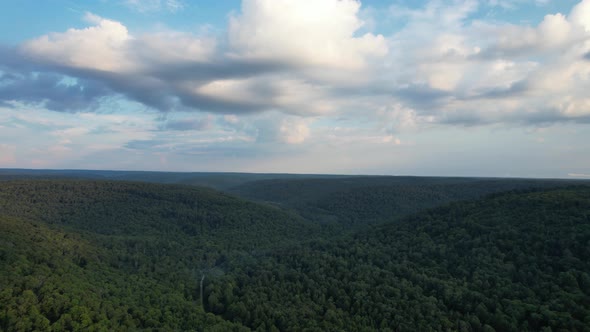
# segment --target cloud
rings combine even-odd
[[[476,92],[476,95],[468,98],[485,99],[492,99],[505,98],[522,94],[529,90],[530,87],[528,82],[525,80],[511,82],[507,87],[500,87],[484,88]]]
[[[124,4],[125,3],[128,7],[143,13],[165,10],[173,13],[183,9],[185,6],[183,2],[179,0],[125,0]]]
[[[129,34],[127,28],[119,22],[102,18],[90,13],[86,13],[85,20],[95,25],[84,29],[70,29],[63,33],[54,33],[37,38],[24,43],[21,47],[21,52],[35,61],[62,66],[70,68],[87,69],[110,72],[129,72],[135,65],[132,60],[125,56],[128,41],[132,38]]]
[[[0,166],[3,167],[11,166],[11,165],[15,164],[16,160],[15,154],[16,148],[16,146],[12,145],[4,144],[0,144]]]
[[[51,110],[72,112],[95,107],[97,106],[101,98],[114,93],[100,82],[70,78],[65,80],[63,75],[52,73],[30,73],[25,76],[21,74],[4,73],[0,78],[0,102],[6,103],[13,102],[22,102],[28,104],[39,104]]]
[[[577,25],[583,27],[586,32],[590,32],[590,0],[583,0],[574,7],[571,12],[569,18],[572,23]]]
[[[211,116],[205,118],[199,119],[191,119],[173,120],[167,121],[163,124],[162,129],[166,130],[183,131],[192,131],[194,130],[199,131],[211,129],[213,126],[213,120]]]
[[[161,147],[166,145],[167,143],[166,141],[158,140],[135,140],[128,142],[125,144],[125,148],[136,150],[156,150]]]
[[[500,7],[507,10],[514,10],[516,9],[524,4],[528,4],[528,0],[486,0],[486,4],[492,7]],[[548,4],[550,0],[534,0],[534,4],[537,6],[544,6]]]
[[[122,114],[83,113],[79,112],[75,113],[54,112],[39,107],[18,105],[10,109],[0,109],[0,122],[4,126],[0,132],[0,143],[16,147],[12,155],[17,162],[17,167],[55,167],[59,168],[70,167],[74,164],[84,160],[95,153],[120,150],[130,140],[145,140],[154,136],[156,126],[155,115],[150,113]],[[5,155],[0,150],[0,156]],[[87,168],[92,168],[89,162]]]
[[[165,31],[135,36],[131,35],[126,26],[119,22],[103,18],[87,12],[84,18],[88,22],[94,25],[83,29],[70,29],[62,33],[52,33],[23,43],[20,48],[20,53],[41,64],[52,65],[65,69],[67,68],[116,74],[140,74],[151,71],[153,67],[170,66],[176,67],[199,63],[206,63],[214,55],[216,44],[213,38],[201,38],[188,33],[169,31]]]
[[[444,99],[451,97],[453,95],[448,91],[442,90],[424,83],[412,83],[414,84],[403,85],[392,92],[394,96],[398,98],[409,106],[422,108],[426,108],[430,106],[434,106],[441,102]]]
[[[237,58],[267,62],[280,62],[295,66],[317,66],[333,68],[356,69],[364,67],[370,57],[382,57],[388,52],[384,36],[367,33],[358,37],[354,33],[361,28],[363,23],[359,18],[360,1],[348,0],[299,1],[295,0],[243,0],[240,14],[231,17],[228,29],[229,41],[232,56]]]
[[[570,177],[577,178],[590,178],[590,174],[576,173],[568,173],[569,178]]]
[[[512,123],[520,125],[534,125],[568,121],[586,123],[585,91],[590,89],[590,66],[582,58],[590,49],[590,35],[585,27],[586,9],[590,2],[586,0],[576,5],[567,16],[559,13],[547,15],[537,26],[518,25],[472,18],[478,6],[473,2],[457,2],[450,5],[439,1],[431,1],[422,8],[410,9],[397,6],[391,8],[393,16],[407,19],[405,27],[389,38],[390,49],[389,66],[381,78],[385,83],[394,86],[393,95],[397,100],[388,104],[403,104],[416,122],[425,125],[436,123],[471,126],[498,123]]]
[[[131,50],[127,57],[132,58],[136,61],[144,64],[143,70],[148,70],[152,67],[158,66],[177,65],[196,63],[205,63],[210,61],[215,54],[216,42],[213,38],[198,37],[189,33],[173,31],[163,31],[139,36],[130,42],[128,46]]]
[[[324,112],[330,108],[324,97],[321,84],[306,80],[298,70],[290,70],[286,64],[257,62],[244,58],[224,57],[224,51],[219,49],[215,38],[195,36],[187,33],[168,31],[132,36],[122,23],[102,18],[92,14],[86,14],[85,19],[94,25],[84,29],[71,29],[65,32],[46,35],[24,43],[17,50],[18,54],[7,53],[3,56],[25,72],[29,68],[39,71],[61,72],[87,82],[100,82],[107,89],[162,111],[193,109],[203,111],[229,113],[254,112],[276,109],[289,113],[313,113]],[[52,109],[58,110],[58,105]]]
[[[431,1],[418,8],[390,7],[389,16],[403,27],[387,36],[364,31],[360,2],[351,0],[296,1],[292,0],[244,0],[240,11],[230,15],[226,38],[162,29],[147,33],[130,31],[124,23],[90,14],[84,15],[89,27],[48,34],[25,42],[15,49],[0,50],[0,104],[39,104],[56,111],[87,113],[113,98],[125,98],[166,114],[177,112],[195,112],[239,117],[239,124],[260,142],[307,143],[316,137],[308,125],[318,117],[334,120],[342,118],[355,119],[369,127],[387,131],[374,136],[380,137],[435,124],[472,126],[505,123],[532,125],[560,122],[587,123],[588,113],[587,93],[590,89],[590,0],[580,1],[568,14],[550,13],[535,25],[488,20],[478,12],[485,6],[503,6],[500,2],[457,1],[453,2]],[[159,129],[173,132],[206,131],[215,122],[206,122],[207,114],[190,118],[166,120]],[[270,125],[260,123],[259,137],[255,133],[260,113],[278,114]],[[169,1],[135,1],[137,5],[150,3],[165,9]],[[241,117],[246,115],[253,119],[247,126]]]
[[[294,79],[280,74],[278,75],[264,75],[242,79],[227,79],[215,80],[199,86],[191,90],[192,94],[187,94],[185,102],[197,105],[208,102],[210,108],[231,113],[236,111],[241,112],[280,110],[292,114],[319,114],[331,112],[337,102],[330,98],[330,89],[324,85],[298,79]],[[188,84],[187,89],[193,88]]]
[[[588,15],[579,8],[585,5],[581,3],[574,8],[568,17],[560,13],[546,15],[541,23],[535,27],[512,25],[506,25],[498,26],[482,24],[476,27],[486,34],[496,36],[494,41],[489,45],[481,50],[478,55],[483,56],[501,57],[504,56],[524,56],[532,54],[539,55],[554,52],[562,52],[582,42],[587,39],[590,28],[586,27],[585,19],[590,19],[590,15],[586,18],[580,18],[580,16]]]
[[[284,142],[290,144],[299,144],[304,142],[308,138],[310,134],[310,130],[308,126],[308,121],[301,119],[284,119],[281,123],[279,130],[280,135],[280,139]]]

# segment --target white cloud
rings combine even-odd
[[[333,68],[356,69],[364,67],[370,57],[381,57],[387,53],[387,47],[383,36],[368,33],[358,37],[354,34],[364,23],[358,18],[360,3],[354,0],[332,0],[310,1],[286,0],[243,0],[241,13],[231,17],[228,30],[230,46],[235,57],[260,61],[281,62],[299,66],[317,66]]]
[[[574,118],[579,117],[590,117],[590,98],[585,98],[581,97],[577,98],[573,98],[572,96],[566,96],[561,100],[557,103],[556,107],[563,115]]]
[[[284,142],[290,144],[299,144],[304,142],[310,135],[310,129],[308,125],[309,121],[304,119],[298,118],[289,118],[282,121],[279,129],[280,139]]]
[[[172,31],[166,31],[138,36],[131,47],[134,47],[133,53],[127,56],[137,58],[149,64],[149,66],[171,64],[178,64],[194,62],[207,62],[213,57],[216,50],[216,40],[212,38],[200,37],[187,33]]]
[[[71,144],[75,141],[82,136],[86,135],[90,132],[90,128],[86,127],[69,127],[71,128],[56,130],[51,134],[59,138],[58,144]]]
[[[123,114],[79,113],[74,114],[62,113],[21,106],[17,108],[0,108],[0,114],[5,115],[1,120],[7,127],[0,132],[0,142],[6,142],[9,147],[18,147],[18,149],[10,148],[11,153],[6,153],[0,146],[0,160],[5,161],[9,158],[18,162],[18,167],[64,167],[99,152],[121,150],[128,141],[136,140],[153,138],[156,127],[155,118],[157,114],[153,113]]]
[[[376,113],[380,127],[379,129],[388,133],[395,133],[405,129],[414,129],[418,123],[423,123],[428,121],[428,120],[418,115],[414,109],[406,107],[400,103],[398,103],[391,105],[385,105],[379,108]]]
[[[132,38],[123,24],[112,20],[104,19],[88,12],[85,17],[87,21],[96,25],[83,29],[70,29],[63,33],[52,33],[27,42],[22,45],[22,50],[25,54],[38,60],[75,68],[86,68],[104,71],[116,72],[125,70],[135,65],[125,55],[127,43]]]
[[[590,32],[590,0],[583,0],[573,8],[569,16],[570,21],[574,24],[578,25],[584,28],[586,32]]]
[[[81,29],[70,29],[65,32],[48,34],[24,43],[21,47],[21,52],[26,56],[31,57],[37,61],[60,66],[109,72],[119,74],[139,73],[152,71],[158,66],[170,65],[175,66],[187,63],[200,63],[208,61],[214,54],[216,47],[216,41],[212,38],[200,37],[187,33],[172,31],[164,31],[136,36],[132,35],[122,23],[87,13],[84,18],[94,26]]]
[[[236,115],[231,114],[229,115],[225,115],[223,116],[223,120],[227,123],[231,124],[235,124],[239,123],[240,120],[239,119]]]
[[[590,20],[586,11],[590,6],[590,0],[584,0],[574,7],[568,16],[558,13],[546,15],[540,23],[534,26],[510,24],[493,21],[467,19],[476,7],[472,2],[456,2],[451,5],[438,1],[431,1],[422,9],[407,9],[400,7],[392,7],[393,14],[408,19],[407,25],[390,39],[390,67],[384,72],[385,80],[398,87],[397,102],[413,109],[415,122],[422,125],[436,122],[471,125],[504,122],[532,123],[562,121],[587,121],[586,91],[590,90],[590,63],[583,58],[590,50],[590,34],[583,25]]]
[[[482,25],[482,32],[490,36],[497,36],[492,44],[482,51],[484,54],[491,52],[501,56],[514,56],[539,55],[549,52],[562,52],[588,38],[587,34],[590,30],[584,27],[582,19],[577,18],[580,4],[573,10],[571,15],[567,16],[559,13],[546,15],[543,20],[537,27],[533,27],[516,25],[508,25],[498,26],[492,25],[488,26]],[[590,20],[590,16],[586,19]]]

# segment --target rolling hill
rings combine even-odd
[[[226,273],[233,261],[261,254],[277,245],[305,239],[317,233],[318,227],[298,217],[275,208],[258,205],[205,188],[126,182],[63,180],[28,180],[0,182],[0,282],[2,286],[0,314],[0,329],[7,331],[44,330],[129,330],[159,328],[179,330],[199,330],[219,327],[220,331],[244,328],[204,312],[200,302],[199,279],[206,275],[208,281]]]
[[[291,209],[311,220],[338,224],[349,227],[396,220],[424,209],[438,206],[456,201],[480,198],[491,193],[520,189],[561,187],[574,184],[590,185],[589,181],[521,179],[470,178],[416,177],[372,176],[324,179],[319,178],[299,179],[278,179],[251,181],[229,189],[229,192],[251,200],[270,203],[287,209]]]
[[[589,187],[498,194],[481,200],[457,203],[419,213],[400,221],[372,227],[343,238],[317,241],[311,245],[286,247],[257,265],[246,266],[230,281],[242,286],[225,311],[217,312],[224,316],[256,327],[271,320],[282,330],[429,331],[590,331],[590,191]]]
[[[350,179],[331,188],[316,178],[311,189],[287,188],[290,196],[308,190],[318,194],[305,203],[317,206],[333,200],[342,205],[324,209],[340,218],[349,217],[359,221],[350,229],[323,227],[313,218],[303,218],[291,210],[251,202],[216,190],[187,186],[118,181],[78,180],[21,180],[0,182],[0,329],[8,331],[48,330],[101,331],[117,330],[274,331],[413,331],[417,330],[466,331],[589,331],[590,321],[590,190],[588,186],[551,187],[560,183],[535,184],[538,188],[488,194],[484,193],[524,187],[531,183],[472,179],[397,179],[398,184],[384,183],[382,179]],[[283,202],[286,196],[267,194]]]

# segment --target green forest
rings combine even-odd
[[[187,179],[171,184],[172,175],[164,180],[120,177],[116,180],[85,176],[27,176],[13,174],[0,180],[0,331],[445,331],[590,331],[590,187],[587,182],[544,180],[389,177],[278,177],[234,175],[224,180],[221,174],[210,180],[216,189],[195,186]]]

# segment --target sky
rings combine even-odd
[[[234,0],[212,1],[166,0],[6,0],[0,6],[0,168],[85,169],[412,175],[521,177],[590,178],[590,1],[507,0],[417,1],[387,0]]]

